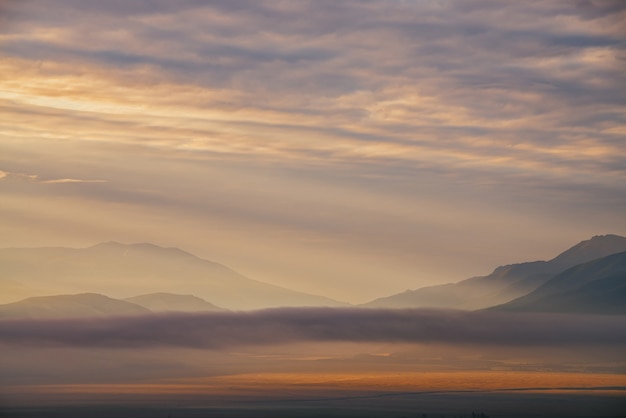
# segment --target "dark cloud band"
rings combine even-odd
[[[426,310],[387,310],[308,308],[284,308],[251,312],[153,315],[146,317],[66,320],[0,320],[0,340],[6,344],[30,344],[87,347],[131,348],[162,347],[223,348],[246,345],[263,345],[296,342],[376,342],[439,343],[459,345],[544,346],[626,345],[626,320],[622,317],[585,316],[549,314],[521,314]]]

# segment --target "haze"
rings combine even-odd
[[[626,2],[615,0],[494,1],[490,0],[123,0],[0,1],[0,415],[12,418],[157,417],[315,417],[618,418],[626,408],[626,46]]]
[[[106,241],[143,242],[183,248],[203,258],[218,261],[245,275],[275,285],[355,303],[426,285],[454,281],[486,272],[500,264],[550,258],[571,244],[599,233],[626,234],[626,183],[624,103],[624,5],[619,1],[587,2],[390,1],[294,2],[233,1],[117,2],[61,0],[52,8],[44,1],[0,2],[0,247],[87,246]]]

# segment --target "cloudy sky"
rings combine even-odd
[[[626,75],[626,5],[620,1],[416,1],[402,0],[342,1],[48,1],[0,1],[0,247],[87,246],[103,241],[144,242],[180,247],[260,280],[356,303],[407,289],[489,273],[498,264],[550,258],[581,240],[607,233],[626,235]]]

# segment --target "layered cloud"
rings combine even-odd
[[[549,314],[527,314],[523,315],[502,313],[425,310],[389,310],[310,308],[283,308],[270,310],[234,313],[170,314],[123,318],[48,320],[31,320],[25,319],[0,321],[0,335],[4,344],[116,348],[175,347],[219,349],[246,346],[307,342],[397,342],[426,344],[439,343],[456,345],[501,346],[550,346],[561,347],[598,346],[617,347],[626,345],[626,321],[621,317],[584,316]]]
[[[147,142],[160,146],[301,159],[346,160],[393,159],[430,164],[450,170],[480,168],[501,172],[513,165],[523,172],[541,172],[555,175],[613,167],[624,154],[617,141],[623,133],[623,98],[617,87],[623,81],[620,19],[625,11],[618,5],[572,4],[495,5],[489,2],[376,2],[274,4],[261,2],[210,3],[180,2],[177,6],[135,3],[129,7],[114,3],[67,3],[64,14],[42,14],[43,3],[12,4],[5,13],[9,22],[5,30],[4,98],[32,106],[70,110],[67,122],[97,112],[100,123],[115,126],[115,119],[134,124],[131,135],[119,135],[116,141]],[[29,62],[39,64],[22,74]],[[183,122],[186,128],[171,132]],[[162,133],[146,131],[153,126]],[[514,24],[505,16],[516,16]]]

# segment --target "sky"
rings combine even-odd
[[[607,232],[626,236],[626,27],[626,4],[620,1],[349,1],[54,1],[0,1],[0,247],[89,246],[105,241],[144,242],[186,250],[258,280],[355,303],[413,288],[487,274],[498,265],[553,257],[580,241]]]

